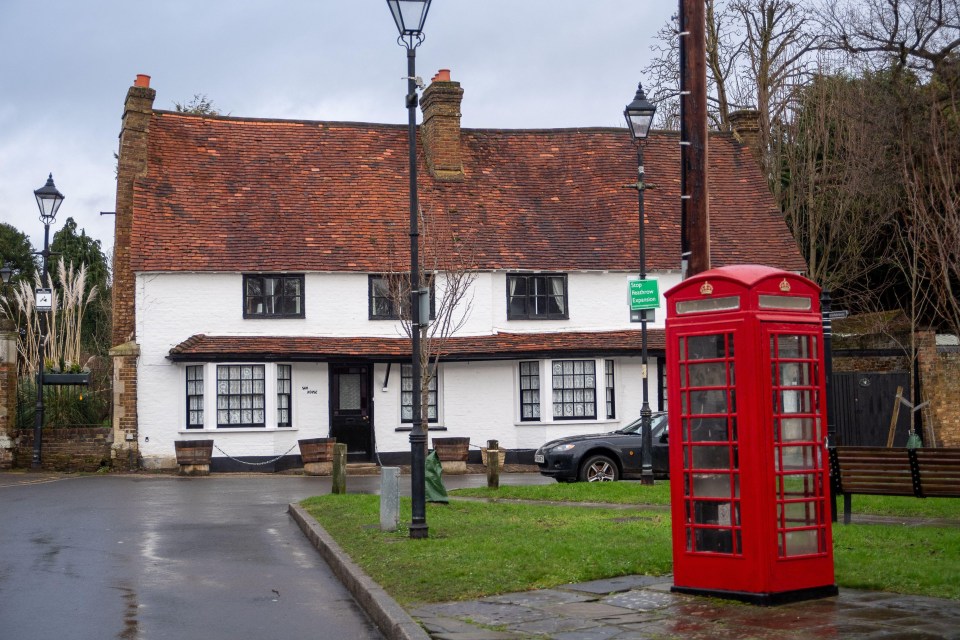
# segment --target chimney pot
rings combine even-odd
[[[150,84],[150,76],[145,74],[137,74],[134,84],[134,86],[139,87],[149,88]]]
[[[451,81],[450,73],[450,69],[440,69],[432,81],[436,81],[447,82]]]

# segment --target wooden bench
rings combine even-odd
[[[960,497],[960,448],[925,449],[838,446],[829,448],[831,479],[835,497],[842,494],[844,502],[844,524],[849,524],[851,515],[851,498],[853,494],[928,497]]]

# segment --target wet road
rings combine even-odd
[[[232,476],[189,479],[147,476],[101,476],[71,477],[0,473],[0,637],[4,640],[85,640],[236,639],[378,638],[382,637],[286,514],[287,503],[329,491],[329,479],[284,476]],[[367,482],[374,491],[376,477],[352,483],[355,491]]]

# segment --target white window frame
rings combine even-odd
[[[297,375],[297,367],[289,362],[239,361],[235,362],[189,362],[180,367],[179,384],[180,397],[184,399],[187,387],[187,366],[199,366],[203,368],[203,404],[204,422],[201,428],[187,428],[187,401],[180,402],[180,433],[244,432],[248,433],[261,432],[294,431],[298,430],[299,411],[298,406],[298,396],[295,392]],[[264,426],[218,426],[217,405],[217,367],[222,365],[257,366],[264,366],[264,400],[265,422]],[[278,368],[281,365],[291,366],[290,410],[291,426],[279,426],[278,395]]]
[[[427,427],[436,429],[443,426],[443,366],[437,363],[434,378],[436,381],[436,407],[437,415],[435,420],[428,420]],[[403,362],[401,365],[399,374],[400,382],[398,386],[397,406],[398,416],[398,423],[403,427],[409,428],[413,423],[413,419],[405,419],[403,413],[404,406],[403,399],[403,379],[404,381],[403,371],[405,367],[412,367],[411,363]]]
[[[574,357],[559,357],[536,360],[524,359],[513,361],[513,386],[515,421],[515,426],[568,426],[574,424],[588,424],[615,423],[623,419],[623,411],[620,399],[622,376],[618,359],[609,357],[578,358]],[[591,361],[595,363],[595,379],[594,384],[596,417],[577,417],[567,418],[555,416],[553,410],[553,365],[554,361]],[[540,381],[540,420],[523,419],[521,404],[520,362],[538,362]],[[613,389],[617,418],[606,418],[606,361],[613,361],[614,385]]]

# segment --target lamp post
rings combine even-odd
[[[44,250],[38,254],[42,256],[41,287],[47,282],[48,259],[51,254],[49,247],[49,229],[65,196],[56,189],[51,172],[45,185],[34,192],[40,212],[40,219],[44,224]],[[44,414],[43,377],[45,354],[45,340],[46,318],[45,314],[40,316],[40,330],[38,356],[38,365],[36,382],[37,392],[33,454],[31,468],[36,469],[41,468],[42,452],[42,427]],[[35,306],[38,313],[51,311],[51,289],[40,288],[36,290]]]
[[[640,280],[646,280],[644,191],[646,187],[644,180],[645,174],[644,169],[643,144],[648,135],[656,109],[655,105],[648,101],[640,83],[633,101],[626,106],[624,113],[632,138],[637,142],[638,156],[638,180],[636,186],[638,191]],[[649,404],[648,355],[648,336],[647,332],[648,310],[644,309],[641,313],[642,402],[641,415],[642,454],[641,459],[641,483],[650,485],[654,484],[652,465],[651,409]]]
[[[410,300],[412,355],[412,430],[409,439],[411,447],[411,482],[412,516],[410,526],[410,538],[428,538],[425,502],[425,467],[427,436],[422,418],[421,401],[422,382],[421,377],[421,346],[420,335],[421,327],[420,282],[418,248],[418,209],[416,143],[416,115],[418,82],[415,71],[415,50],[423,40],[423,27],[432,0],[386,0],[399,32],[398,43],[407,49],[407,74],[408,90],[406,98],[406,105],[408,112],[410,257]]]
[[[8,284],[12,276],[13,272],[12,264],[9,262],[5,262],[2,268],[0,268],[0,276],[4,285]]]

